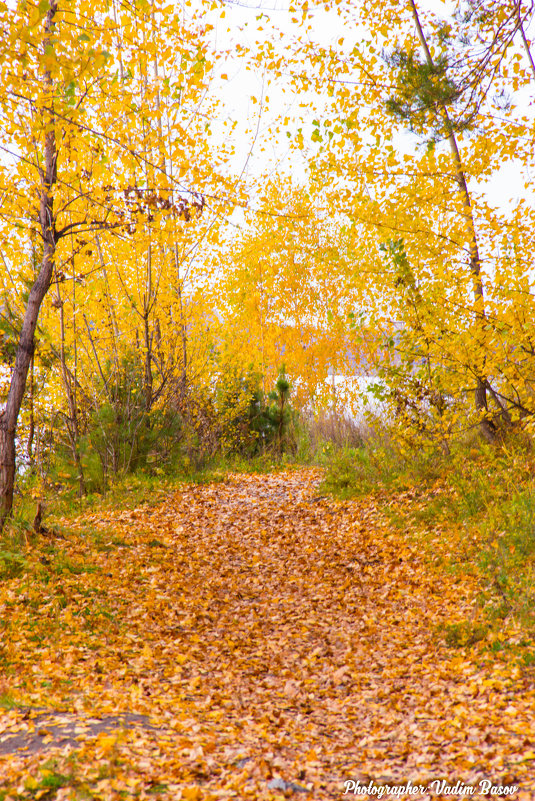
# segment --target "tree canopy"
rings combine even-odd
[[[127,6],[114,2],[74,3],[46,0],[2,5],[0,132],[2,205],[1,345],[8,376],[1,423],[3,515],[9,514],[17,465],[47,451],[58,434],[73,462],[80,493],[87,490],[85,442],[100,442],[106,471],[137,464],[142,442],[155,442],[161,430],[153,418],[173,408],[202,440],[217,414],[229,415],[229,381],[244,415],[256,380],[266,397],[282,371],[291,380],[296,405],[317,410],[337,394],[327,376],[363,373],[379,377],[392,424],[403,439],[448,449],[450,441],[475,426],[490,440],[518,426],[529,431],[533,418],[533,207],[529,188],[510,205],[496,203],[489,188],[508,164],[518,165],[526,177],[532,167],[534,124],[530,106],[535,73],[529,38],[532,9],[528,3],[457,3],[453,14],[443,18],[421,1],[295,3],[282,28],[250,15],[246,23],[256,31],[230,52],[217,49],[218,26],[224,25],[225,3],[170,5],[148,0]],[[228,78],[221,65],[241,64],[263,76],[264,88],[249,141],[232,140],[222,85]],[[287,165],[248,177],[249,154],[270,136],[282,151],[281,139],[307,168],[296,173]],[[299,112],[276,114],[283,87],[300,101]],[[264,133],[262,113],[267,106],[275,123]],[[322,20],[339,33],[326,44]]]

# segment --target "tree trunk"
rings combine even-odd
[[[33,443],[35,431],[35,419],[34,396],[34,358],[32,357],[30,368],[30,381],[29,398],[30,414],[29,429],[27,445],[27,454],[29,466],[33,466],[34,462],[33,447]]]
[[[87,494],[83,469],[79,449],[79,434],[78,415],[76,397],[76,375],[72,376],[67,368],[65,352],[65,330],[64,303],[59,290],[59,285],[56,285],[57,289],[57,296],[56,303],[59,309],[60,319],[60,355],[61,373],[69,410],[69,417],[67,421],[66,429],[73,460],[76,466],[78,482],[78,497],[81,498]],[[73,301],[73,307],[75,307],[74,299]]]
[[[39,219],[43,244],[43,254],[40,271],[30,292],[23,322],[5,409],[0,413],[0,532],[12,511],[16,466],[16,454],[15,443],[17,422],[25,390],[28,373],[34,351],[34,337],[41,305],[50,285],[53,273],[56,247],[56,237],[53,202],[52,188],[56,181],[57,157],[56,141],[52,103],[52,78],[48,70],[43,75],[44,89],[49,95],[50,108],[43,110],[45,134],[44,151],[44,168],[41,172],[41,185]],[[49,6],[45,21],[45,36],[43,44],[43,52],[50,46],[50,38],[57,9],[57,0],[49,0]]]
[[[456,174],[456,179],[465,209],[470,245],[470,268],[472,279],[472,290],[477,320],[484,324],[485,318],[484,293],[483,283],[481,277],[481,265],[477,238],[470,195],[454,129],[446,106],[440,103],[440,110],[448,136],[448,140]],[[488,417],[487,390],[488,383],[485,375],[477,375],[474,397],[476,410],[481,416],[481,429],[484,436],[491,441],[495,439],[495,428],[492,422]],[[434,63],[420,20],[415,0],[409,0],[418,36],[424,52],[426,61],[429,67],[434,67]]]
[[[527,57],[529,61],[531,70],[535,79],[535,63],[531,51],[530,45],[526,36],[524,25],[522,18],[522,8],[521,10],[522,0],[518,0],[516,8],[517,20],[517,25],[516,27],[520,32],[524,49]]]

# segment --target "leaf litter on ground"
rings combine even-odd
[[[214,485],[186,486],[158,507],[90,514],[63,522],[65,539],[35,542],[28,555],[34,571],[0,583],[0,697],[12,699],[0,718],[0,798],[274,799],[293,796],[326,799],[341,796],[348,778],[363,783],[428,785],[437,780],[477,787],[484,778],[496,785],[519,785],[514,799],[535,799],[535,693],[531,671],[482,647],[450,649],[436,633],[442,624],[471,616],[478,585],[473,575],[457,576],[436,566],[410,535],[390,526],[377,496],[343,503],[318,496],[319,473],[311,469],[266,475],[234,475]],[[442,797],[430,791],[417,797]]]

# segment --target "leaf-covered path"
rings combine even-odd
[[[408,782],[426,787],[440,780],[478,787],[481,780],[519,787],[514,799],[535,799],[535,691],[517,666],[492,659],[489,652],[445,648],[439,625],[469,616],[475,590],[470,582],[431,568],[410,537],[391,529],[374,500],[340,503],[317,496],[318,474],[311,470],[262,475],[232,476],[220,484],[187,487],[157,507],[111,516],[87,515],[74,522],[60,547],[38,555],[42,579],[31,584],[21,575],[1,584],[3,689],[37,709],[17,707],[0,715],[0,783],[12,798],[59,798],[266,799],[292,795],[317,799],[341,797],[347,779],[395,785]],[[24,734],[42,737],[41,748],[20,749]],[[61,726],[70,726],[71,740],[61,744]],[[119,729],[104,723],[130,714]],[[410,797],[443,797],[431,790]],[[58,713],[43,723],[44,708]]]

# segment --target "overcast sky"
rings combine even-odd
[[[306,177],[306,154],[293,151],[284,130],[274,136],[272,132],[274,120],[280,116],[289,118],[288,129],[293,132],[303,123],[297,121],[302,117],[310,123],[317,112],[318,99],[296,94],[281,81],[273,82],[269,75],[263,75],[259,70],[251,71],[246,70],[244,59],[230,56],[217,63],[215,80],[218,93],[223,97],[227,127],[217,124],[214,136],[232,136],[237,146],[232,168],[252,178],[278,171],[293,174],[299,181]],[[246,0],[238,2],[227,0],[225,18],[214,11],[209,21],[214,25],[215,44],[218,49],[228,49],[232,52],[237,43],[253,48],[261,26],[260,35],[268,35],[273,27],[289,37],[297,35],[298,26],[290,21],[296,15],[290,11],[287,0]],[[503,166],[488,184],[487,191],[490,201],[502,208],[526,194],[523,184],[525,173],[524,165],[512,162]],[[327,12],[312,3],[312,38],[324,45],[334,43],[347,34],[339,17],[334,11]],[[453,10],[455,3],[438,0],[424,0],[419,4],[446,17]],[[404,150],[411,146],[408,138],[398,142],[398,146]],[[352,29],[351,34],[352,41],[359,37],[357,31]],[[528,108],[531,99],[526,96],[523,101]],[[220,80],[221,73],[227,75],[229,79]],[[235,127],[232,135],[229,130],[234,123]]]

